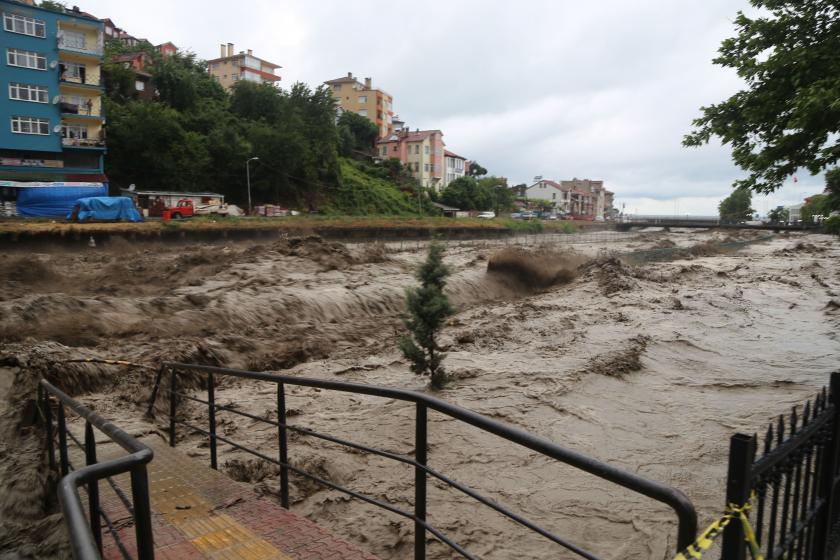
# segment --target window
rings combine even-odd
[[[60,66],[60,80],[67,81],[77,81],[81,83],[86,83],[86,68],[84,64],[82,64],[71,62],[62,62]]]
[[[341,84],[335,84],[333,87],[334,91],[341,91]]]
[[[393,148],[393,152],[397,152],[398,151],[398,147],[395,145]]]
[[[425,163],[424,166],[424,170],[425,172],[429,172],[430,171],[430,167],[428,163]]]
[[[368,116],[368,112],[366,109],[362,109],[358,111],[358,114],[361,116],[366,117]]]
[[[28,101],[42,103],[48,103],[48,90],[46,86],[29,85],[11,82],[9,85],[9,98],[15,100]]]
[[[556,193],[552,193],[552,200],[556,200]]]
[[[42,38],[45,37],[45,21],[27,17],[16,14],[4,13],[4,29],[10,32],[23,34]]]
[[[387,147],[383,146],[382,149],[382,154],[383,156],[387,155]]]
[[[421,145],[417,144],[415,146],[415,154],[419,154],[420,152],[420,146]]]
[[[88,139],[88,130],[86,126],[82,125],[62,125],[62,137],[66,139]]]
[[[144,82],[140,80],[136,80],[135,83],[135,90],[138,91],[144,91],[145,89],[145,84]]]
[[[366,104],[367,102],[367,96],[359,96],[358,99],[358,103],[362,104]]]
[[[430,152],[429,147],[430,146],[426,145],[424,147],[424,153],[428,155]]]
[[[15,49],[7,49],[7,61],[8,65],[41,70],[46,70],[46,58],[44,55],[34,52]]]
[[[82,32],[67,30],[61,30],[59,33],[59,47],[78,49],[86,49],[86,35]]]
[[[419,162],[414,162],[414,170],[415,172],[419,172]]]
[[[234,81],[238,81],[239,79],[239,74],[235,73],[233,74],[231,74],[231,79]]]
[[[12,116],[11,119],[11,130],[13,133],[24,134],[49,135],[49,119],[30,117]]]

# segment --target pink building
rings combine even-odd
[[[443,186],[445,167],[443,133],[439,130],[418,130],[412,131],[404,128],[377,143],[377,150],[380,157],[384,159],[391,158],[398,158],[403,164],[420,183],[424,187],[440,190]]]

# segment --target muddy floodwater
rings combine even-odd
[[[683,231],[530,239],[517,248],[512,241],[448,243],[445,258],[452,271],[446,291],[458,311],[441,334],[452,382],[435,396],[547,438],[563,446],[682,490],[695,503],[703,527],[722,511],[729,436],[762,431],[771,418],[807,401],[840,366],[840,240],[822,235]],[[38,378],[44,375],[135,435],[166,430],[165,399],[158,400],[156,421],[142,419],[154,375],[147,370],[69,361],[81,358],[112,358],[151,364],[176,360],[426,391],[426,380],[413,375],[398,350],[405,289],[426,252],[417,244],[337,244],[312,237],[210,245],[136,245],[120,240],[94,248],[0,254],[0,390],[7,392],[0,445],[0,534],[0,553],[15,547],[24,553],[59,557],[67,550],[45,491],[50,476],[41,467],[36,437],[18,425]],[[429,465],[599,556],[618,559],[673,558],[677,522],[668,507],[436,413],[429,414]],[[409,457],[414,451],[414,406],[387,399],[288,386],[289,422]],[[480,558],[556,559],[576,557],[455,490],[429,482],[429,522]],[[293,475],[291,508],[387,560],[412,558],[413,522]],[[413,468],[303,435],[290,436],[289,461],[301,469],[410,511],[413,503]],[[216,400],[276,421],[276,392],[270,384],[222,379]],[[232,447],[219,448],[220,469],[268,494],[278,493],[277,470]],[[227,413],[218,414],[219,433],[273,457],[277,451],[277,428]],[[207,466],[210,453],[204,436],[182,430],[177,447]],[[191,402],[180,408],[188,422],[206,426],[206,410]],[[430,538],[429,558],[456,558],[449,549]]]

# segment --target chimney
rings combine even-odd
[[[347,75],[348,78],[353,78],[353,76],[352,72],[348,72]]]
[[[372,89],[372,78],[368,77],[366,78],[365,79],[365,89],[370,90]]]
[[[232,43],[227,43],[227,55],[228,57],[232,57],[234,53],[234,44]]]
[[[221,58],[225,58],[226,56],[226,48],[225,44],[221,44],[220,47],[220,56]]]
[[[247,52],[248,55],[251,56],[253,55],[253,53],[252,49],[248,49]]]

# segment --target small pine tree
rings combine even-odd
[[[443,291],[449,271],[442,260],[443,246],[435,240],[430,245],[426,261],[419,267],[416,277],[422,284],[418,287],[406,289],[406,298],[408,315],[403,322],[410,333],[400,339],[400,347],[405,357],[412,361],[411,370],[416,374],[430,376],[432,389],[441,389],[448,379],[441,364],[445,354],[440,351],[436,338],[446,319],[453,314],[454,310]]]

